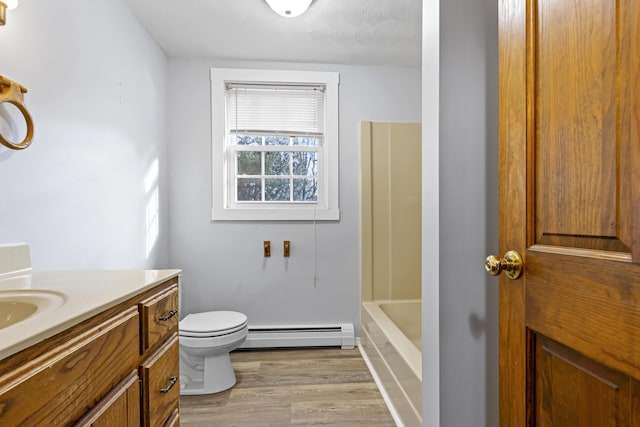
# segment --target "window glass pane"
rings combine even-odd
[[[266,178],[265,181],[265,201],[290,201],[290,180],[285,178]]]
[[[237,159],[238,175],[261,175],[261,153],[257,152],[237,152]]]
[[[265,138],[265,145],[273,146],[275,145],[284,146],[288,146],[289,144],[290,139],[289,137],[285,137],[277,136],[279,137],[271,136],[270,136]]]
[[[318,181],[317,179],[293,179],[293,201],[306,201],[313,202],[317,201]]]
[[[261,178],[237,178],[237,201],[261,201]]]
[[[294,138],[293,139],[293,145],[296,146],[304,146],[317,147],[318,145],[318,138],[310,137],[296,137]]]
[[[259,145],[257,146],[262,145],[262,138],[263,137],[259,136],[237,135],[236,142],[237,140],[237,145],[254,146]]]
[[[290,154],[287,152],[266,152],[265,155],[265,175],[289,175],[290,171],[289,166],[290,158]]]
[[[317,176],[317,152],[293,152],[293,175],[313,176]]]

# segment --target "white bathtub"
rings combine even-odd
[[[401,301],[378,301],[362,303],[361,322],[362,327],[361,350],[378,379],[397,416],[405,427],[421,426],[422,375],[421,332],[421,300],[403,300]]]

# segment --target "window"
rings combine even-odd
[[[338,73],[266,70],[211,69],[212,89],[212,220],[339,220],[338,199],[338,154],[337,115]]]

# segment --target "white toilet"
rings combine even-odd
[[[241,345],[246,339],[248,331],[247,316],[241,313],[232,311],[212,311],[200,313],[190,314],[179,322],[180,370],[180,393],[184,395],[195,395],[216,393],[232,387],[237,382],[229,356],[229,352]]]

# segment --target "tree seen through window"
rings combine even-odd
[[[236,198],[237,202],[316,202],[318,198],[318,154],[319,138],[313,137],[306,137],[239,135],[235,135],[237,147],[236,158],[237,169]]]

